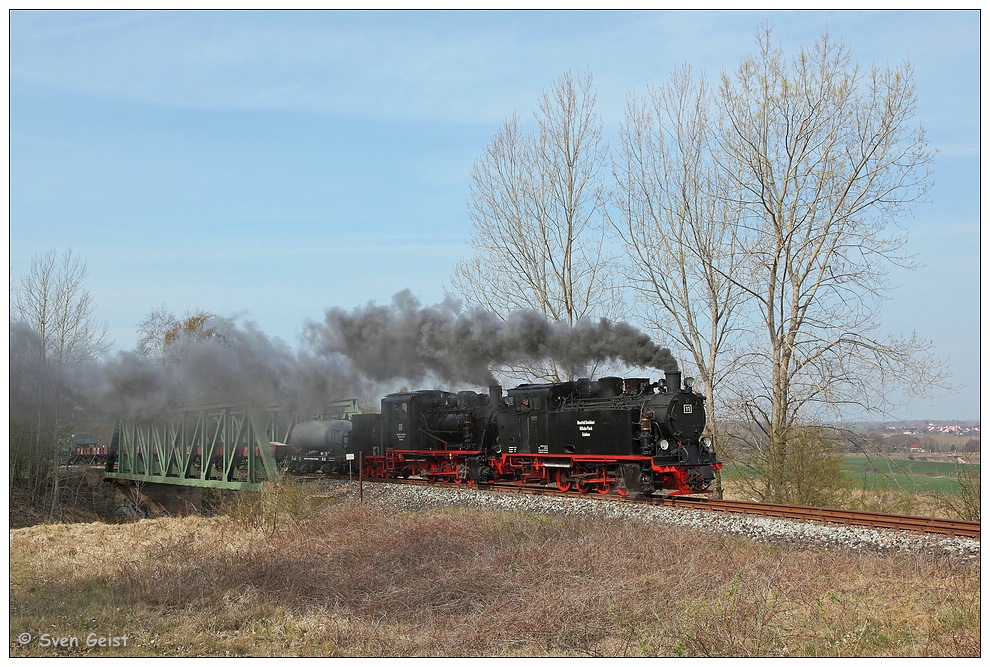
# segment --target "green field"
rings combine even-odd
[[[898,458],[868,457],[861,455],[848,455],[843,458],[843,472],[852,488],[867,490],[896,490],[911,493],[933,493],[949,495],[959,495],[960,487],[957,478],[957,467],[956,463],[913,460]],[[729,480],[740,477],[742,473],[732,464],[727,463],[723,469],[724,476]],[[974,464],[978,472],[980,464]]]
[[[957,464],[949,462],[941,462],[873,457],[858,455],[845,456],[843,468],[846,475],[853,484],[865,490],[890,489],[917,492],[947,494],[959,494],[959,485],[957,478]],[[974,465],[979,471],[979,464]]]

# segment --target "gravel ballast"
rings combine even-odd
[[[457,507],[530,512],[552,515],[567,515],[612,520],[617,519],[659,523],[726,535],[744,536],[765,544],[803,548],[842,549],[879,554],[914,553],[969,563],[980,560],[980,540],[893,530],[849,526],[691,509],[644,505],[628,502],[609,502],[594,498],[541,496],[525,494],[507,494],[472,488],[364,483],[363,492],[364,503],[400,511],[420,511],[433,508]],[[327,482],[329,488],[342,495],[357,496],[358,482]]]

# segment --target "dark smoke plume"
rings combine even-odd
[[[186,334],[169,345],[163,359],[153,359],[130,352],[70,368],[56,368],[43,362],[41,337],[29,327],[12,323],[10,353],[10,418],[30,423],[39,395],[59,395],[73,410],[80,409],[133,419],[155,419],[173,407],[221,403],[320,411],[331,398],[377,398],[396,387],[386,385],[398,379],[409,383],[442,381],[454,386],[490,384],[493,367],[552,358],[578,376],[589,363],[612,359],[634,366],[676,371],[677,365],[669,351],[654,344],[647,335],[627,325],[604,320],[582,321],[573,327],[556,324],[535,311],[516,311],[503,320],[490,312],[460,309],[454,301],[424,307],[407,291],[402,291],[386,307],[372,304],[354,310],[328,309],[323,323],[307,323],[304,337],[309,346],[296,352],[280,339],[268,337],[254,325],[214,316],[206,325],[211,334],[207,339]]]
[[[296,352],[280,339],[267,336],[253,323],[240,324],[231,319],[214,317],[206,323],[212,334],[206,339],[184,334],[168,346],[165,358],[160,361],[152,361],[134,353],[121,353],[101,366],[97,393],[102,406],[112,406],[121,416],[144,417],[161,413],[169,407],[222,403],[246,404],[261,407],[280,407],[319,410],[329,399],[349,397],[365,388],[346,361],[337,356],[317,358],[306,352]]]
[[[24,325],[11,325],[11,419],[29,422],[43,392],[48,403],[56,396],[71,409],[137,420],[158,419],[172,408],[219,403],[320,411],[330,399],[364,396],[369,386],[354,374],[350,362],[338,356],[316,358],[311,353],[294,351],[280,339],[268,337],[252,323],[241,324],[229,319],[214,317],[207,323],[214,335],[204,340],[185,334],[169,345],[164,358],[154,359],[132,352],[121,352],[107,358],[69,367],[45,363],[40,351],[42,344],[37,332]]]
[[[615,359],[631,366],[675,371],[678,365],[669,350],[658,346],[644,333],[628,325],[605,320],[582,320],[572,327],[551,321],[535,310],[514,311],[504,320],[489,312],[478,310],[462,310],[451,299],[434,306],[424,306],[407,290],[394,295],[391,306],[371,304],[348,312],[338,308],[329,309],[323,322],[307,324],[307,337],[314,351],[321,356],[341,355],[349,360],[358,373],[380,381],[398,378],[416,382],[431,375],[448,382],[481,384],[493,381],[491,367],[551,358],[566,368],[579,372],[591,363]]]

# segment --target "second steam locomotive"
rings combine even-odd
[[[300,422],[292,431],[287,443],[295,453],[286,463],[290,473],[357,473],[374,478],[416,477],[459,484],[509,482],[524,484],[553,484],[562,491],[632,494],[684,495],[709,492],[716,471],[721,468],[709,437],[703,433],[706,425],[704,397],[694,392],[690,377],[682,384],[680,372],[668,372],[663,380],[609,377],[543,384],[524,384],[505,392],[495,384],[487,393],[428,390],[389,394],[381,401],[381,414],[357,414],[346,420]]]

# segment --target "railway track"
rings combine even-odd
[[[750,502],[703,499],[688,501],[677,499],[666,499],[671,505],[688,506],[707,511],[756,515],[826,523],[938,534],[980,540],[980,522],[875,513],[847,510],[770,504]]]
[[[936,534],[980,540],[980,522],[875,513],[847,510],[796,506],[682,496],[670,498],[658,497],[635,498],[631,496],[584,494],[572,492],[562,492],[551,486],[532,486],[512,484],[495,484],[483,486],[469,485],[441,485],[420,479],[399,479],[379,480],[375,479],[368,482],[470,488],[489,493],[523,493],[548,496],[594,498],[602,501],[636,503],[670,506],[694,510],[759,516],[844,525],[907,531],[930,534]],[[326,476],[346,480],[346,476],[337,477]]]

